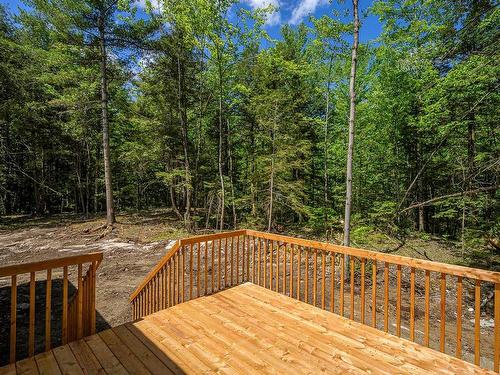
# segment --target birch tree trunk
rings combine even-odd
[[[219,135],[218,158],[218,165],[220,181],[221,189],[221,203],[220,230],[224,230],[224,222],[225,200],[225,191],[223,171],[223,161],[222,157],[223,147],[223,86],[222,88],[223,82],[222,64],[219,47],[218,46],[217,55],[218,64],[219,82]]]
[[[326,101],[325,119],[324,130],[324,192],[324,226],[325,231],[327,230],[328,216],[328,160],[328,128],[330,109],[330,79],[332,67],[333,59],[333,53],[330,58],[328,70],[327,82]]]
[[[107,65],[107,58],[105,34],[105,10],[101,10],[98,21],[99,35],[100,57],[101,92],[101,117],[103,137],[103,153],[104,167],[105,181],[106,199],[107,225],[111,226],[115,223],[115,219],[112,184],[112,178],[110,158],[109,133],[108,110],[108,96]]]
[[[346,192],[344,230],[344,246],[349,246],[350,242],[350,225],[352,196],[352,174],[353,154],[354,142],[355,120],[355,116],[356,112],[355,107],[356,96],[355,87],[357,55],[359,32],[358,0],[353,0],[354,29],[353,36],[353,42],[351,62],[350,85],[350,105],[349,128],[349,135],[347,155],[346,180]],[[346,262],[347,265],[350,262]]]

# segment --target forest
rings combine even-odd
[[[490,243],[499,248],[500,96],[499,37],[500,9],[494,0],[381,0],[359,3],[359,16],[353,12],[358,1],[324,5],[329,11],[320,17],[308,16],[301,22],[281,25],[278,38],[267,33],[268,25],[277,10],[278,1],[263,2],[264,7],[248,6],[260,2],[228,0],[153,1],[137,2],[122,0],[26,0],[15,14],[0,4],[0,216],[21,215],[41,216],[72,212],[83,216],[107,214],[108,225],[113,225],[116,212],[169,208],[187,230],[251,227],[275,231],[302,227],[317,233],[342,233],[346,219],[354,231],[369,227],[397,237],[413,232],[444,237],[468,249]],[[364,22],[368,15],[377,17],[383,29],[378,37],[366,42]],[[350,149],[353,168],[346,168]],[[346,195],[351,209],[346,218]]]

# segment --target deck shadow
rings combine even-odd
[[[17,328],[16,343],[16,361],[28,357],[29,317],[30,308],[29,301],[29,282],[17,284],[17,315],[16,324]],[[0,287],[0,367],[8,364],[10,349],[11,286]],[[35,354],[40,353],[45,351],[46,280],[37,280],[35,286]],[[62,279],[53,279],[51,291],[51,346],[56,347],[62,345],[62,295],[63,283]],[[97,310],[96,313],[96,332],[110,328],[109,324]],[[77,289],[73,283],[68,281],[68,301],[70,301]]]

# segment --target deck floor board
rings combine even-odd
[[[0,374],[35,374],[48,372],[67,374],[202,374],[216,373],[225,374],[413,374],[490,374],[494,373],[436,351],[347,319],[253,284],[247,283],[209,296],[199,298],[150,315],[138,321],[114,328],[55,349],[51,351],[0,369]]]

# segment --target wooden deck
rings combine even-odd
[[[240,373],[257,374],[263,373],[310,374],[326,373],[334,374],[494,374],[477,366],[355,322],[253,284],[247,283],[209,296],[195,299],[145,317],[138,321],[113,328],[0,369],[0,374],[162,374]]]

